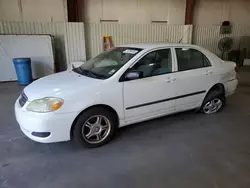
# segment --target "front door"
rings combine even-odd
[[[138,61],[130,70],[140,70],[143,74],[142,78],[134,80],[124,81],[123,86],[124,100],[124,104],[125,116],[127,123],[132,123],[172,113],[175,111],[175,80],[173,71],[175,66],[172,61],[172,53],[170,48],[166,49],[163,49],[152,51],[147,54]]]

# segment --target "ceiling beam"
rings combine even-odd
[[[191,25],[193,22],[193,16],[194,6],[195,0],[186,0],[186,8],[185,21],[185,25]]]
[[[83,4],[83,0],[67,0],[68,16],[68,21],[71,22],[79,22],[83,21],[82,18]]]

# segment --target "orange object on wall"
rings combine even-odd
[[[104,36],[103,39],[103,51],[107,51],[106,50],[113,47],[111,36]]]

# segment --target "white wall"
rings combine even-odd
[[[122,44],[126,44],[146,42],[178,42],[182,39],[182,43],[189,43],[192,41],[187,38],[192,32],[192,26],[182,25],[170,25],[166,24],[162,25],[156,24],[127,24],[105,23],[86,23],[85,26],[86,37],[85,42],[86,40],[86,46],[87,58],[93,57],[103,51],[103,36],[108,35],[112,37],[112,42],[114,46]]]
[[[85,40],[85,29],[83,23],[76,23],[54,22],[16,22],[0,21],[0,35],[49,35],[53,36],[53,47],[55,51],[55,61],[57,65],[58,70],[66,70],[67,66],[65,65],[70,65],[70,62],[75,61],[81,60],[86,61]],[[2,50],[0,47],[0,51]],[[0,58],[1,60],[1,55]]]
[[[85,0],[84,10],[85,14],[85,21],[88,23],[100,23],[100,20],[118,20],[119,23],[151,23],[151,21],[167,21],[168,24],[185,24],[185,10],[186,0]]]
[[[250,25],[250,1],[248,0],[196,0],[196,2],[194,10],[194,25],[220,25],[224,21],[229,21],[234,25]]]
[[[45,22],[45,21],[49,22],[58,21],[67,21],[67,5],[66,0],[0,0],[0,21],[40,21]]]
[[[85,16],[85,21],[88,23],[100,23],[100,20],[118,20],[119,23],[151,23],[151,21],[168,21],[168,24],[185,24],[185,16],[186,0],[85,0],[84,10]],[[196,0],[194,11],[194,25],[220,25],[223,21],[227,20],[231,21],[234,25],[250,25],[250,0]]]
[[[84,0],[85,3],[83,12],[86,23],[100,23],[100,20],[118,20],[118,23],[134,23],[147,24],[152,22],[150,21],[167,21],[168,24],[184,24],[185,20],[185,16],[186,0]],[[0,0],[0,21],[40,21],[44,22],[63,21],[67,21],[67,0]],[[250,0],[196,0],[194,11],[194,25],[220,25],[222,21],[229,20],[235,25],[250,25]]]

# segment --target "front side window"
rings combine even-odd
[[[86,76],[95,78],[100,79],[106,79],[112,76],[113,75],[124,65],[137,54],[143,49],[125,47],[116,47],[104,52],[89,60],[79,67],[72,70],[78,73]]]
[[[172,61],[171,50],[169,49],[161,49],[163,50],[158,50],[150,53],[141,58],[131,69],[141,71],[143,74],[143,78],[153,76],[169,73],[173,72],[172,71]]]
[[[176,53],[178,65],[178,71],[183,71],[193,69],[201,68],[211,66],[210,62],[209,61],[204,54],[203,54],[199,51],[194,49],[182,48],[176,48]]]

